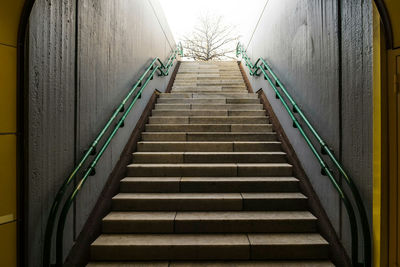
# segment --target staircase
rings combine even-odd
[[[133,163],[127,167],[127,177],[121,181],[120,192],[112,199],[112,210],[103,220],[103,232],[91,245],[91,262],[88,266],[267,266],[334,266],[329,260],[329,243],[317,233],[316,218],[307,209],[307,197],[300,192],[297,178],[292,176],[292,166],[289,164],[266,113],[256,94],[248,92],[237,63],[232,61],[207,63],[181,62],[171,93],[161,94],[138,144],[138,151],[133,154]]]

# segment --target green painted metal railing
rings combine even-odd
[[[345,206],[350,222],[352,245],[352,255],[351,260],[353,266],[362,266],[371,267],[371,241],[370,230],[365,208],[360,194],[356,186],[341,164],[337,159],[331,150],[312,125],[279,79],[265,60],[260,57],[253,65],[242,46],[239,42],[236,48],[236,57],[241,56],[249,70],[250,76],[259,76],[262,74],[269,83],[275,92],[276,96],[282,103],[293,122],[293,127],[297,128],[321,166],[321,174],[328,177],[339,195]],[[326,155],[331,161],[342,176],[349,187],[357,208],[363,237],[363,262],[359,263],[358,254],[358,232],[357,217],[350,199],[341,185],[336,179],[326,163],[322,155]],[[312,142],[310,138],[304,130],[297,117],[301,119],[321,147],[319,153]]]
[[[179,43],[175,50],[171,54],[165,64],[158,57],[154,58],[150,64],[126,96],[115,110],[103,128],[97,136],[67,179],[63,183],[57,193],[54,201],[50,210],[45,232],[43,258],[43,266],[47,267],[51,265],[51,254],[54,228],[59,208],[64,199],[64,204],[60,213],[57,226],[56,241],[56,266],[62,266],[63,262],[63,240],[64,228],[69,209],[74,202],[76,197],[87,180],[89,176],[95,175],[95,168],[98,162],[109,145],[111,141],[119,129],[124,126],[124,121],[148,84],[158,70],[158,76],[167,76],[172,66],[174,61],[178,54],[183,55],[182,45]],[[67,198],[64,197],[69,187],[86,163],[89,167],[83,171],[82,177]],[[96,148],[105,135],[112,128],[112,124],[116,121],[118,121],[97,153]],[[133,100],[126,109],[125,106],[131,98]],[[93,157],[92,162],[87,161]],[[124,114],[119,118],[120,113]]]

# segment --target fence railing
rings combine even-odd
[[[242,45],[238,43],[236,49],[236,57],[241,56],[249,70],[250,76],[259,76],[262,74],[275,92],[276,98],[280,100],[293,122],[293,127],[297,128],[311,150],[321,167],[321,174],[328,177],[344,204],[349,218],[351,234],[351,260],[353,266],[362,266],[371,267],[371,240],[370,231],[367,214],[360,194],[355,184],[336,157],[333,152],[320,136],[282,83],[266,61],[261,57],[253,64]],[[357,209],[357,213],[355,213],[353,205],[343,187],[334,176],[333,172],[326,163],[324,156],[328,158],[344,179],[349,188]],[[361,231],[363,239],[363,262],[359,262],[358,249],[358,226],[357,217],[361,227]],[[321,146],[319,150],[313,145],[312,138]],[[300,121],[304,123],[309,132],[311,133],[311,137],[305,131]]]
[[[110,118],[89,147],[71,173],[64,181],[57,193],[49,214],[46,226],[44,241],[43,260],[43,266],[47,267],[51,265],[52,244],[55,224],[57,220],[56,243],[56,266],[62,266],[63,262],[63,244],[64,228],[67,216],[70,209],[81,189],[89,177],[95,175],[95,167],[119,129],[124,127],[124,121],[148,84],[152,80],[157,71],[159,76],[168,76],[170,70],[178,54],[183,56],[182,44],[178,45],[164,64],[158,57],[153,59],[151,63],[146,69],[125,97],[114,111]],[[66,198],[66,193],[72,183],[86,165],[88,166],[83,173],[70,194]],[[64,205],[59,213],[59,209],[62,202]],[[99,143],[105,140],[101,147]],[[112,132],[107,134],[110,130]]]

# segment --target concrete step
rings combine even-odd
[[[263,261],[257,260],[259,261],[191,261],[193,262],[182,261],[170,262],[168,266],[171,267],[200,267],[198,266],[205,267],[233,267],[231,266],[238,267],[332,267],[336,266],[329,261],[306,261],[302,260],[284,261]],[[166,265],[162,265],[162,267],[166,267]],[[123,267],[126,265],[121,265]],[[160,265],[156,267],[161,267]]]
[[[269,124],[269,118],[265,116],[206,116],[177,116],[175,117],[171,116],[167,117],[163,116],[153,116],[149,118],[149,124],[177,124],[181,123],[188,124]]]
[[[133,162],[136,163],[209,163],[207,162],[214,163],[282,163],[287,162],[286,153],[282,152],[135,152],[133,155]]]
[[[181,74],[203,74],[216,73],[220,74],[223,73],[232,75],[236,75],[241,74],[241,73],[239,69],[225,69],[215,68],[211,69],[203,68],[187,68],[183,66],[182,65],[182,69],[181,66],[178,73]]]
[[[248,234],[249,241],[251,246],[251,255],[252,259],[286,259],[284,260],[293,259],[327,259],[329,256],[329,244],[325,239],[318,234],[314,233],[296,233],[292,234],[284,233],[279,234]]]
[[[129,164],[127,170],[127,175],[136,177],[141,176],[186,176],[194,177],[199,176],[221,176],[225,177],[234,176],[255,176],[259,177],[272,176],[292,176],[292,165],[285,163],[224,163],[212,164],[198,163],[176,164]]]
[[[128,233],[285,233],[289,232],[296,233],[312,232],[316,231],[316,224],[317,218],[307,211],[245,211],[238,212],[234,211],[198,212],[133,212],[110,212],[102,221],[102,225],[103,233],[111,234]]]
[[[166,260],[173,259],[177,260],[226,259],[249,259],[249,243],[246,234],[222,235],[224,234],[206,235],[176,234],[166,234],[162,235],[152,234],[144,234],[140,235],[128,234],[123,235],[119,234],[111,234],[107,235],[102,235],[94,241],[91,247],[91,255],[93,260]]]
[[[211,89],[197,89],[192,87],[190,88],[180,89],[172,90],[172,93],[197,93],[201,94],[208,93],[215,93],[213,94],[220,93],[248,93],[247,89],[245,88],[236,88],[230,89],[232,88]]]
[[[194,86],[199,87],[218,86],[235,87],[245,87],[245,82],[244,84],[243,80],[239,81],[219,80],[211,80],[213,81],[207,80],[203,80],[205,81],[199,80],[195,80],[197,81],[191,80],[179,80],[177,81],[175,80],[173,85],[175,88],[182,87]]]
[[[172,234],[103,234],[92,243],[90,251],[93,260],[207,260],[217,260],[274,259],[323,259],[328,257],[328,243],[318,234],[301,233],[291,234],[283,233],[281,234]]]
[[[252,93],[245,92],[231,93],[221,93],[223,92],[217,93],[205,93],[201,94],[197,93],[176,93],[170,92],[172,93],[164,93],[160,94],[160,99],[169,98],[177,98],[181,99],[183,98],[196,99],[200,99],[207,98],[205,99],[215,98],[219,98],[224,99],[228,98],[233,99],[237,98],[240,99],[258,99],[257,95]]]
[[[200,92],[204,91],[207,92],[207,91],[211,92],[218,91],[222,91],[226,90],[234,92],[237,91],[247,91],[247,90],[246,86],[242,85],[201,85],[203,86],[197,85],[176,85],[172,86],[172,92],[181,91],[196,91]]]
[[[215,81],[213,80],[220,81],[228,81],[235,80],[233,81],[243,82],[243,79],[241,73],[236,71],[232,71],[228,72],[224,71],[219,71],[221,72],[205,73],[178,73],[174,81]]]
[[[221,77],[220,75],[213,74],[211,75],[207,75],[205,78],[204,75],[200,76],[196,76],[186,77],[178,75],[176,77],[174,81],[175,82],[198,82],[200,81],[206,83],[220,82],[235,83],[244,83],[243,77],[234,75]]]
[[[243,78],[239,76],[239,79],[237,75],[227,76],[222,76],[218,74],[205,74],[207,75],[201,74],[197,74],[199,75],[177,75],[175,78],[174,82],[188,82],[207,81],[217,81],[221,82],[226,81],[230,82],[232,81],[239,82],[243,83]]]
[[[112,200],[112,210],[117,211],[240,211],[244,210],[251,211],[282,211],[307,210],[307,199],[303,194],[290,192],[280,193],[267,193],[262,193],[118,193]]]
[[[209,81],[203,80],[205,81],[197,81],[197,86],[201,87],[202,86],[214,86],[231,87],[237,87],[242,88],[246,86],[243,80],[239,81],[227,81],[229,80],[221,81]]]
[[[176,89],[191,89],[193,88],[198,89],[202,89],[206,88],[207,89],[211,87],[212,88],[220,87],[221,88],[232,88],[236,90],[244,89],[247,86],[243,83],[235,83],[221,82],[207,83],[203,83],[199,81],[195,82],[191,82],[187,81],[183,82],[182,81],[180,82],[175,82],[173,86],[173,90]]]
[[[281,261],[276,261],[272,260],[268,261],[248,261],[244,260],[238,261],[228,261],[223,261],[158,261],[155,262],[151,261],[145,261],[115,262],[91,262],[86,266],[91,267],[108,267],[112,266],[125,267],[201,267],[244,267],[333,267],[335,266],[332,262],[328,261],[307,261],[303,260]]]
[[[238,70],[227,70],[209,69],[187,69],[185,70],[183,69],[178,73],[181,74],[199,75],[204,74],[218,74],[222,76],[224,75],[229,76],[234,76],[241,75],[241,72]]]
[[[264,110],[206,110],[208,109],[200,110],[178,109],[175,109],[171,110],[153,110],[152,113],[153,116],[210,116],[208,117],[215,116],[266,116],[266,111]]]
[[[145,141],[276,141],[277,137],[275,132],[142,132],[142,140]]]
[[[144,193],[179,193],[190,193],[203,192],[216,193],[220,192],[225,193],[254,192],[295,192],[299,191],[298,183],[298,179],[291,177],[127,177],[121,180],[120,188],[120,192],[127,193],[141,192]]]
[[[276,141],[264,142],[157,142],[141,141],[137,144],[139,152],[154,152],[158,151],[165,152],[206,152],[210,151],[215,152],[260,152],[277,151],[281,151],[281,143]]]
[[[261,104],[155,104],[155,109],[158,110],[167,110],[184,109],[191,110],[189,109],[196,110],[208,109],[215,110],[263,110],[263,105]]]
[[[146,124],[145,130],[149,132],[250,132],[272,132],[272,124]]]
[[[255,98],[241,98],[243,99],[234,98],[203,98],[159,98],[157,102],[157,103],[176,104],[260,104],[260,100]]]
[[[172,88],[172,91],[179,90],[186,90],[184,89],[191,90],[195,90],[212,91],[224,89],[232,89],[232,91],[239,90],[247,88],[246,87],[244,83],[242,84],[205,84],[201,85],[196,83],[195,85],[188,85],[184,84],[180,85],[178,84],[174,84]]]

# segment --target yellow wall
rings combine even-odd
[[[387,49],[386,45],[385,34],[378,12],[374,8],[374,41],[373,45],[374,61],[373,122],[374,126],[373,139],[373,169],[374,173],[373,188],[373,218],[374,266],[400,266],[400,243],[400,213],[399,209],[400,203],[400,176],[399,164],[400,159],[399,155],[400,147],[400,101],[399,92],[400,88],[395,88],[395,78],[396,72],[400,80],[400,1],[396,0],[384,0],[385,4],[387,8],[393,30],[393,49]]]
[[[391,23],[393,30],[393,39],[394,45],[392,45],[396,48],[400,48],[400,1],[398,0],[386,0],[384,1],[388,11],[391,22]]]
[[[388,104],[388,112],[389,152],[389,170],[388,189],[386,192],[388,200],[388,239],[388,266],[400,266],[400,213],[399,209],[400,203],[400,163],[399,165],[400,158],[399,154],[400,148],[400,103],[399,84],[396,85],[396,78],[399,83],[400,77],[400,0],[384,0],[387,7],[393,30],[393,49],[388,50],[387,57],[387,80]]]
[[[381,176],[381,103],[381,52],[381,47],[380,43],[381,39],[380,22],[379,13],[374,5],[373,16],[373,70],[373,130],[374,128],[373,135],[373,240],[374,248],[373,252],[374,266],[380,266],[380,256],[381,252],[380,248],[381,232]]]
[[[4,0],[0,2],[0,149],[0,250],[0,266],[16,266],[17,262],[17,205],[16,170],[16,105],[17,101],[16,97],[17,65],[17,35],[20,16],[23,6],[24,0]]]

